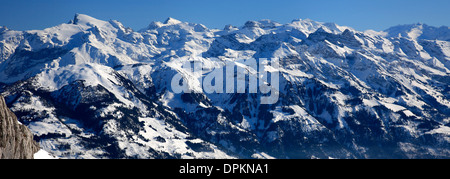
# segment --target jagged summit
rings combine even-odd
[[[264,20],[254,21],[248,21],[244,24],[244,28],[275,28],[279,26],[281,26],[281,24],[277,22],[267,19],[262,19]]]
[[[223,29],[223,30],[228,31],[235,29],[236,29],[238,28],[230,24],[227,25],[226,24],[224,28]]]
[[[103,25],[108,22],[100,20],[99,20],[93,17],[83,14],[81,14],[77,13],[77,15],[76,13],[72,22],[76,25],[86,25],[90,24],[95,25]]]
[[[183,22],[178,20],[171,17],[168,17],[164,22],[156,21],[152,21],[147,27],[140,30],[142,32],[148,30],[158,29],[158,28],[170,26],[182,24]]]
[[[182,22],[178,20],[171,17],[167,18],[164,22],[164,24],[170,25],[174,25],[177,24],[182,23]]]
[[[415,23],[417,24],[412,24],[400,25],[388,28],[388,29],[383,32],[387,33],[386,37],[403,37],[412,39],[417,40],[423,39],[430,40],[440,40],[449,41],[450,39],[450,27],[445,26],[437,27],[430,26],[426,24],[422,23]]]

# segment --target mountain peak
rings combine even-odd
[[[245,28],[254,28],[259,27],[259,23],[256,21],[247,21],[244,25]]]
[[[416,23],[417,26],[420,26],[427,25],[421,22]]]
[[[444,26],[437,28],[439,27],[430,26],[426,24],[422,23],[417,23],[413,24],[399,25],[391,27],[384,31],[385,32],[387,33],[386,37],[402,37],[409,38],[415,40],[421,39],[430,40],[442,40],[446,41],[450,40],[450,30],[448,27]]]
[[[229,24],[225,26],[223,30],[229,31],[233,29],[237,29],[237,27],[232,26],[234,25]]]
[[[279,26],[281,26],[281,24],[277,22],[267,19],[262,19],[264,20],[255,21],[251,21],[253,20],[248,21],[244,24],[244,28],[275,28]]]
[[[83,14],[76,13],[72,22],[73,24],[78,25],[92,25],[101,26],[108,22],[100,20],[99,20],[90,16]]]
[[[169,25],[173,25],[177,24],[182,23],[182,22],[178,20],[171,17],[170,17],[166,19],[164,23],[165,24]]]
[[[2,32],[7,30],[9,29],[5,26],[0,26],[0,32]]]
[[[329,30],[322,26],[323,27],[319,27],[314,33],[331,33]]]
[[[139,31],[143,31],[150,30],[160,28],[164,26],[174,25],[182,23],[182,21],[175,19],[171,17],[168,17],[163,23],[159,21],[152,21],[147,27],[147,28],[142,29]]]

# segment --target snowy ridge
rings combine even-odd
[[[362,32],[332,23],[317,22],[309,19],[300,19],[284,24],[269,20],[249,21],[239,27],[228,25],[223,29],[209,29],[201,24],[185,22],[170,18],[163,22],[152,22],[145,28],[135,31],[115,20],[105,21],[78,13],[70,22],[42,30],[18,31],[0,27],[0,93],[23,124],[30,128],[43,150],[58,158],[426,158],[450,158],[450,92],[450,31],[448,27],[434,27],[423,24],[396,26],[381,32],[370,31]],[[227,63],[235,64],[239,68],[246,68],[242,61],[251,58],[280,59],[280,67],[263,69],[280,72],[280,95],[277,103],[270,105],[260,103],[261,93],[203,93],[199,81],[216,68],[224,68]],[[193,93],[174,93],[171,88],[171,80],[178,72],[184,77]],[[200,73],[182,68],[182,64],[198,62],[205,68]],[[252,71],[250,75],[260,75]]]
[[[450,33],[449,31],[450,27],[445,26],[437,27],[429,26],[425,24],[421,23],[416,23],[418,24],[403,25],[395,26],[390,28],[385,31],[386,33],[386,37],[405,37],[410,38],[416,40],[438,40],[449,41],[450,39]]]

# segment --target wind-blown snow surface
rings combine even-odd
[[[285,25],[268,20],[248,21],[241,27],[226,26],[223,30],[209,29],[200,24],[183,22],[170,18],[163,22],[153,22],[147,27],[136,32],[115,20],[103,21],[78,13],[71,22],[42,30],[16,31],[0,26],[0,91],[21,122],[29,127],[44,150],[59,158],[450,158],[450,31],[448,27],[439,28],[418,24],[393,27],[383,32],[366,31],[361,32],[331,23],[322,23],[309,20],[295,20]],[[249,58],[279,58],[281,64],[278,69],[270,69],[280,72],[280,96],[277,104],[265,105],[259,103],[260,93],[202,93],[197,80],[203,78],[214,68],[223,68],[226,63],[240,64],[239,60]],[[183,74],[194,93],[175,94],[170,87],[172,77],[179,72]],[[184,62],[201,62],[205,68],[201,74],[180,68]]]

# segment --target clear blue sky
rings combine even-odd
[[[138,30],[145,27],[152,21],[164,21],[168,16],[184,21],[204,24],[209,28],[222,28],[227,24],[241,26],[248,20],[271,19],[281,23],[287,23],[295,19],[310,19],[321,22],[334,22],[338,24],[352,27],[358,30],[383,30],[394,25],[415,23],[420,22],[435,26],[450,26],[450,0],[338,0],[248,0],[0,0],[0,25],[11,29],[20,30],[42,29],[68,22],[77,13],[86,14],[102,20],[116,19],[126,26]]]

